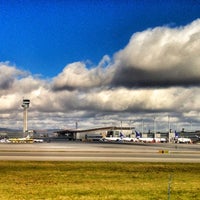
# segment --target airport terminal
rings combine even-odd
[[[118,127],[112,126],[114,127],[104,127],[91,129],[79,130],[78,129],[70,130],[72,129],[57,131],[57,138],[60,139],[58,138],[65,140],[77,140],[86,141],[84,140],[91,141],[98,141],[103,138],[115,138],[116,140],[121,137],[120,134],[121,132],[125,138],[130,138],[129,142],[134,142],[135,140],[134,139],[138,137],[137,134],[135,127]],[[164,138],[163,142],[169,142],[173,142],[173,140],[176,136],[176,133],[169,131],[171,132],[157,132],[155,133],[151,131],[147,132],[149,133],[140,133],[140,137],[143,138],[151,138],[153,139],[148,141],[155,142],[157,141],[154,140],[155,138],[159,139]],[[191,132],[185,131],[184,132],[184,128],[179,134],[180,139],[181,138],[190,138],[193,142],[198,141],[198,135],[200,135],[200,131]],[[159,141],[157,142],[162,142],[162,141],[163,140]],[[145,141],[146,140],[142,141],[145,142]]]

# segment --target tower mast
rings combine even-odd
[[[26,133],[28,130],[28,125],[27,121],[28,119],[28,112],[27,111],[29,107],[30,101],[29,99],[23,99],[23,105],[22,103],[23,111],[23,133]]]

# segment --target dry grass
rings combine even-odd
[[[195,164],[169,163],[152,163],[118,162],[30,162],[26,161],[22,162],[2,161],[0,163],[0,199],[3,200],[25,200],[38,199],[53,200],[126,200],[159,200],[168,199],[169,176],[171,175],[172,179],[171,181],[170,200],[186,200],[191,199],[196,200],[200,200],[200,163]]]

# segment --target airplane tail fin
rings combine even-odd
[[[200,139],[200,136],[199,135],[195,135],[195,137],[198,137],[196,138]]]
[[[30,139],[31,138],[29,133],[25,138],[28,139]]]
[[[178,138],[179,136],[179,135],[176,131],[175,129],[175,138]]]
[[[141,136],[140,132],[139,132],[135,130],[136,136],[136,138],[140,138]]]
[[[121,131],[120,134],[120,138],[124,138],[125,136]]]

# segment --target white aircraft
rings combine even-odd
[[[200,138],[200,136],[196,135],[194,136],[197,137],[199,140]]]
[[[6,138],[4,138],[0,140],[0,143],[10,143],[10,141]]]
[[[200,141],[200,136],[199,135],[195,135],[195,137],[198,139],[194,142],[196,143],[199,143]]]
[[[33,142],[36,143],[43,143],[45,141],[42,139],[33,139]]]
[[[122,140],[122,141],[127,142],[138,142],[138,138],[136,138],[128,137],[121,132],[120,131],[120,136]]]
[[[140,137],[142,138],[138,138],[139,142],[149,143],[153,143],[155,141],[154,138],[144,138]]]
[[[103,140],[102,141],[114,142],[118,142],[123,140],[119,137],[105,137],[101,139]]]
[[[165,138],[154,138],[154,141],[157,143],[166,143],[167,141],[167,139]]]
[[[145,138],[141,137],[141,134],[137,131],[135,129],[136,134],[136,138],[137,138],[139,142],[148,143],[154,142],[155,141],[154,138],[148,138],[150,137]]]
[[[119,137],[113,137],[111,134],[110,137],[104,137],[103,136],[102,141],[114,142],[118,142],[122,141],[122,139],[121,132]]]
[[[192,143],[192,140],[189,138],[187,138],[179,137],[179,135],[175,130],[175,138],[174,139],[175,143]]]
[[[111,135],[110,137],[106,137],[102,138],[102,141],[110,141],[111,143],[111,141],[115,142],[113,141],[118,142],[133,142],[137,140],[137,138],[126,137],[121,131],[120,134],[120,135],[116,137],[114,137]]]
[[[138,139],[137,138],[125,137],[121,139],[125,142],[138,142]]]

